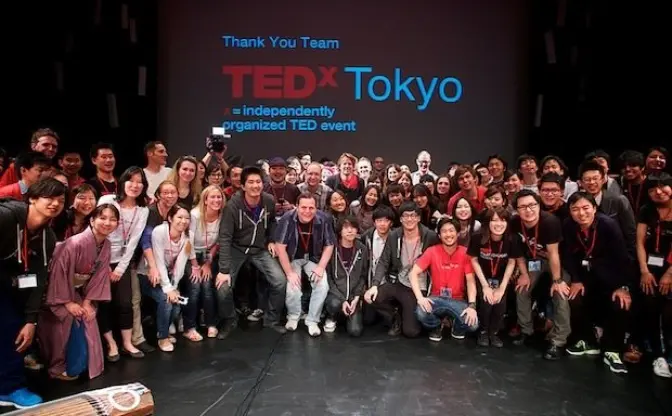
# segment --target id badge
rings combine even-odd
[[[541,270],[541,261],[539,260],[532,260],[528,261],[528,271],[531,272],[540,272]]]
[[[488,279],[487,282],[490,288],[493,289],[498,289],[500,285],[500,281],[496,279]]]
[[[120,257],[123,257],[125,254],[127,247],[126,245],[122,245],[120,253]]]
[[[308,261],[309,261],[309,254],[306,253],[305,255],[304,253],[303,260]]]
[[[17,279],[18,281],[18,288],[20,289],[24,289],[33,288],[37,287],[37,278],[36,274],[25,274],[23,275],[19,275]]]
[[[664,259],[662,256],[656,255],[649,255],[648,259],[647,264],[651,266],[662,267],[664,266]]]
[[[588,271],[592,270],[591,269],[591,264],[590,260],[586,259],[584,259],[581,264],[582,264],[582,268],[583,267]]]
[[[440,290],[440,297],[452,298],[452,288],[444,287],[443,286]]]

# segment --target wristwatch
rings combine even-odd
[[[553,280],[553,284],[558,284],[562,282],[563,282],[563,281],[562,277],[558,277],[560,278],[554,278]]]
[[[629,293],[629,287],[627,286],[623,286],[619,288],[619,289]]]

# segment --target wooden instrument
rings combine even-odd
[[[154,414],[154,400],[150,390],[140,383],[127,384],[129,385],[114,386],[98,390],[84,392],[53,401],[44,403],[34,407],[11,412],[7,415],[36,416],[148,416]]]

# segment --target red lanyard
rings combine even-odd
[[[503,243],[503,238],[500,240],[498,252],[495,253],[492,249],[492,240],[489,240],[490,256],[491,254],[490,261],[491,274],[490,277],[495,279],[498,269],[499,265],[502,257],[498,255],[502,253]],[[494,259],[496,253],[496,259]]]
[[[661,227],[661,223],[660,219],[657,223],[656,230],[655,235],[656,233],[655,244],[655,252],[656,254],[660,254],[660,243]]]
[[[29,267],[29,262],[28,241],[28,235],[27,228],[24,228],[23,233],[23,246],[20,255],[22,260],[24,264],[24,270],[27,274]]]
[[[526,228],[521,218],[521,230],[523,235],[525,239],[525,242],[529,249],[532,257],[532,259],[536,259],[537,249],[539,230],[539,223],[541,220],[541,218],[539,218],[539,222],[535,225],[534,238],[534,242],[533,247],[530,247],[529,240],[527,236]]]
[[[107,185],[109,182],[104,181],[100,179],[101,178],[97,176],[97,181],[101,184],[102,190],[102,195],[100,196],[117,193],[116,192],[116,191],[118,187],[117,180],[113,179],[114,186],[114,190],[112,192],[108,191]]]
[[[578,231],[577,234],[578,240],[585,252],[587,258],[591,257],[592,252],[595,246],[597,233],[595,229],[592,230],[592,238],[590,238],[591,230],[590,232],[590,228],[588,231],[586,240],[591,239],[590,246],[586,246],[584,242],[584,240],[581,231]]]
[[[407,257],[408,259],[407,264],[412,266],[414,263],[416,255],[417,250],[421,240],[419,236],[416,242],[412,252],[409,253],[407,249]]]
[[[633,200],[632,193],[632,184],[628,182],[628,194],[627,196],[636,215],[639,211],[639,209],[642,193],[644,187],[643,181],[641,184],[640,182],[638,193],[637,191],[637,196],[635,200]]]
[[[303,247],[305,253],[308,254],[309,252],[309,244],[311,236],[312,236],[313,222],[311,221],[309,225],[309,230],[306,234],[306,236],[304,239],[304,234],[301,229],[300,224],[301,223],[297,223],[297,228],[302,247]]]
[[[122,235],[123,245],[126,246],[128,242],[133,224],[134,223],[137,212],[137,207],[134,208],[133,216],[130,223],[128,230],[126,230],[125,223],[125,222],[122,217],[121,225],[122,227]]]

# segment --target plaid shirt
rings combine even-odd
[[[317,202],[317,207],[319,210],[326,211],[328,210],[328,204],[327,198],[332,191],[330,187],[322,183],[319,184],[316,191],[312,192],[308,189],[308,185],[305,182],[298,185],[298,188],[301,193],[307,192],[312,194],[316,198]]]

